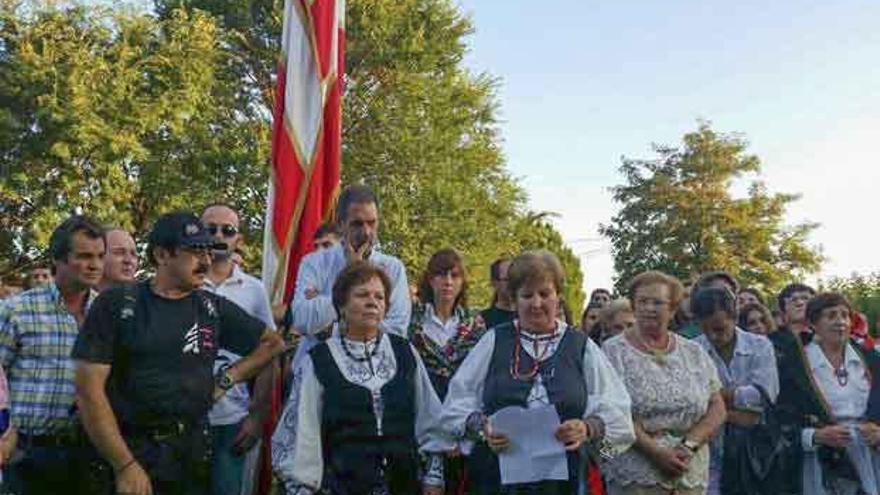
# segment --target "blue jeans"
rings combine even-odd
[[[233,450],[233,440],[240,429],[241,423],[227,425],[211,426],[212,450],[211,479],[211,495],[240,495],[242,481],[245,458],[245,454],[237,455]]]

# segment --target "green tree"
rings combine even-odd
[[[584,308],[585,294],[582,288],[583,284],[583,275],[580,268],[580,260],[571,248],[565,245],[564,241],[560,234],[549,221],[550,214],[544,213],[533,213],[519,217],[520,230],[519,243],[519,250],[540,249],[547,249],[556,254],[561,262],[565,275],[565,287],[562,295],[572,314],[573,323],[577,325],[580,321],[581,312]]]
[[[72,211],[81,210],[132,230],[141,239],[156,216],[175,208],[196,208],[213,201],[229,201],[241,210],[249,243],[244,257],[251,268],[259,267],[271,132],[274,75],[282,24],[282,0],[156,0],[154,15],[117,6],[48,6],[29,1],[25,10],[0,1],[0,211],[0,273],[16,269],[40,254],[54,225]],[[450,0],[355,0],[348,2],[346,87],[343,112],[343,183],[366,183],[376,188],[382,204],[384,248],[403,259],[414,282],[418,279],[431,253],[447,245],[461,250],[468,262],[473,282],[471,301],[480,305],[489,301],[488,264],[499,255],[512,255],[524,248],[545,247],[561,255],[570,281],[566,299],[579,311],[581,275],[577,261],[550,224],[528,209],[525,191],[506,171],[498,137],[496,80],[485,74],[472,74],[461,66],[472,24]]]
[[[352,0],[347,3],[346,87],[343,105],[343,183],[366,183],[376,190],[381,202],[383,248],[404,260],[412,282],[417,282],[431,253],[447,245],[462,251],[469,265],[472,280],[471,301],[479,305],[489,301],[488,264],[499,255],[517,253],[523,246],[538,247],[539,239],[549,242],[542,245],[565,257],[564,244],[549,224],[530,222],[525,193],[519,184],[506,172],[498,138],[496,80],[484,74],[471,74],[462,67],[466,36],[474,30],[470,21],[449,0]],[[201,9],[214,15],[223,29],[221,37],[228,69],[242,84],[240,105],[261,108],[264,116],[273,105],[272,76],[279,51],[282,0],[156,0],[156,10],[162,16],[181,7]],[[581,272],[576,262],[567,265],[573,293],[568,299],[579,309]],[[250,124],[268,129],[269,121],[256,114]],[[249,212],[253,218],[262,218],[261,206]]]
[[[171,209],[193,206],[216,197],[218,191],[230,191],[233,183],[242,202],[250,198],[236,175],[237,167],[265,182],[265,172],[253,166],[252,147],[240,143],[259,139],[260,133],[235,131],[235,123],[212,127],[234,110],[216,104],[226,88],[218,71],[217,30],[213,20],[204,14],[177,10],[161,21],[142,13],[95,7],[17,9],[5,3],[0,12],[0,220],[0,272],[11,270],[40,255],[55,224],[74,211],[83,211],[142,235],[155,217]]]
[[[622,289],[633,276],[644,270],[659,269],[685,280],[709,270],[727,270],[739,279],[743,285],[755,286],[770,294],[786,283],[818,270],[822,260],[821,252],[807,243],[807,236],[818,224],[807,223],[790,226],[784,224],[785,209],[799,196],[791,194],[770,194],[761,180],[752,180],[745,197],[737,198],[731,194],[732,181],[760,171],[760,162],[757,156],[746,153],[747,144],[741,136],[715,133],[708,123],[701,122],[698,129],[683,136],[683,147],[653,146],[659,158],[651,160],[624,159],[620,169],[626,183],[612,188],[614,200],[622,206],[609,225],[603,225],[599,231],[612,241],[618,289]]]

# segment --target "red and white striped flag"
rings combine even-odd
[[[341,143],[341,103],[344,68],[344,30],[345,0],[285,0],[281,56],[278,68],[273,130],[272,167],[266,216],[263,256],[263,279],[273,304],[290,301],[300,259],[310,251],[314,233],[322,221],[329,217],[339,187]]]
[[[341,144],[341,105],[344,68],[345,38],[344,34],[345,0],[285,0],[281,58],[278,66],[273,131],[271,180],[269,186],[263,250],[263,280],[273,304],[290,301],[300,261],[311,250],[314,233],[322,221],[329,218],[339,188]],[[271,437],[281,404],[281,384],[277,383],[272,397],[271,412],[265,426],[256,494],[269,494],[271,482]]]

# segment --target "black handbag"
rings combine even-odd
[[[763,412],[759,423],[749,427],[730,424],[725,424],[723,461],[721,479],[721,495],[777,495],[786,491],[783,487],[790,485],[792,474],[796,472],[800,476],[792,450],[794,438],[786,434],[776,411],[776,407],[770,399],[765,389],[759,385],[754,385],[760,394],[763,402]]]

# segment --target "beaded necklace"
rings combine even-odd
[[[849,374],[846,368],[846,347],[844,346],[843,352],[843,356],[840,367],[834,367],[834,375],[838,383],[841,387],[845,387],[848,383],[848,378]]]
[[[532,380],[538,373],[540,364],[546,357],[558,333],[556,328],[552,334],[531,339],[532,340],[534,355],[533,364],[526,374],[519,373],[522,350],[521,338],[522,338],[518,320],[514,320],[514,344],[513,357],[510,368],[510,372],[512,377],[517,380]],[[546,341],[543,351],[539,351],[539,342]]]
[[[357,357],[352,353],[347,344],[342,331],[339,331],[339,337],[342,348],[347,356],[354,361],[359,362],[371,362],[372,358],[378,353],[381,336],[381,332],[376,336],[375,343],[371,351],[367,352],[367,341],[364,341],[365,352],[363,357]]]
[[[658,349],[649,345],[636,328],[632,328],[629,332],[630,335],[635,338],[640,345],[650,354],[652,358],[657,364],[662,365],[666,364],[667,357],[671,350],[674,341],[672,335],[667,335],[667,343],[664,349]]]

